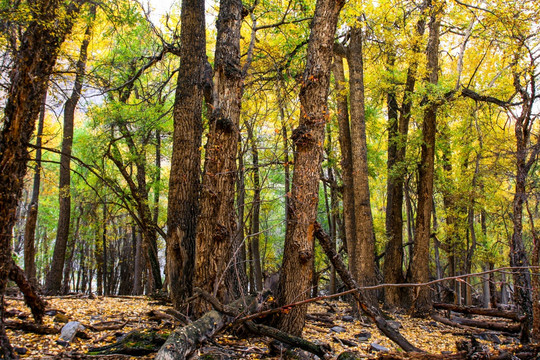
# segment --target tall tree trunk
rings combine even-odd
[[[428,1],[424,1],[420,9],[420,18],[416,25],[416,37],[412,47],[413,51],[413,59],[408,69],[401,109],[401,113],[398,120],[398,106],[395,92],[389,92],[387,97],[389,126],[388,131],[388,158],[387,167],[388,171],[387,192],[386,234],[388,241],[385,252],[385,257],[383,273],[385,283],[400,283],[405,281],[403,270],[403,192],[405,173],[403,166],[405,160],[408,131],[413,100],[413,94],[416,82],[421,40],[425,32],[425,17],[424,12]],[[389,287],[384,290],[385,302],[386,306],[404,306],[407,298],[405,291],[397,287]],[[389,65],[393,68],[395,54],[391,54],[389,58]]]
[[[214,68],[214,79],[213,106],[207,144],[200,202],[200,213],[197,224],[196,245],[195,285],[217,296],[219,300],[226,303],[240,294],[230,293],[224,285],[225,275],[235,251],[233,244],[236,233],[236,213],[234,205],[234,192],[237,173],[236,158],[238,143],[243,76],[240,64],[240,34],[243,4],[241,0],[221,0],[219,13],[216,25],[217,35]],[[200,314],[209,309],[209,305],[201,300],[194,307],[195,313]]]
[[[261,262],[260,255],[260,218],[261,196],[261,191],[258,148],[255,137],[254,137],[252,125],[246,123],[251,149],[253,169],[253,184],[254,190],[252,206],[251,221],[251,227],[250,242],[253,261],[252,264],[253,268],[254,282],[257,291],[261,291],[263,288],[263,283]]]
[[[510,243],[510,266],[515,267],[527,267],[529,264],[522,236],[523,228],[522,220],[523,214],[523,206],[527,197],[526,188],[526,180],[528,172],[530,168],[527,163],[527,148],[529,140],[523,125],[523,119],[517,120],[515,127],[515,131],[517,147],[516,158],[516,175],[515,194],[513,202],[513,232]],[[532,325],[533,312],[531,290],[531,281],[529,269],[519,269],[513,271],[514,289],[514,300],[520,313],[525,316],[524,325],[524,330],[521,335],[521,341],[525,343],[529,341],[528,332]]]
[[[429,246],[433,197],[434,163],[437,110],[438,106],[434,102],[428,103],[424,115],[422,130],[423,134],[423,141],[421,149],[421,161],[419,165],[418,206],[415,231],[415,238],[411,268],[413,283],[423,283],[429,281]],[[430,30],[427,49],[427,69],[430,85],[435,86],[438,82],[438,59],[440,16],[442,5],[435,1],[431,10],[429,28]],[[414,295],[414,314],[418,316],[425,316],[431,310],[431,296],[429,287],[419,287]]]
[[[312,261],[314,246],[314,230],[318,200],[320,169],[325,126],[328,116],[327,102],[334,37],[339,14],[344,2],[340,0],[318,0],[311,26],[311,32],[308,44],[306,66],[304,71],[300,94],[301,111],[299,125],[293,132],[293,139],[295,146],[293,179],[285,240],[284,254],[277,301],[282,305],[305,299],[309,296]],[[281,314],[278,323],[279,328],[294,335],[300,335],[304,326],[307,305],[295,307],[285,314]]]
[[[343,213],[345,241],[347,247],[349,242],[356,243],[355,222],[355,212],[353,192],[352,161],[351,135],[350,131],[348,105],[348,100],[345,91],[345,77],[342,57],[336,55],[334,58],[334,65],[333,70],[335,81],[335,88],[337,96],[337,114],[339,133],[338,139],[341,152],[342,179],[343,183]]]
[[[195,265],[196,231],[199,203],[201,154],[200,150],[202,138],[202,108],[204,84],[203,74],[206,60],[205,13],[204,0],[182,0],[181,25],[181,39],[182,49],[174,109],[174,122],[173,149],[170,178],[169,182],[167,252],[167,273],[169,281],[169,289],[174,308],[180,309],[186,299],[193,294],[193,282]]]
[[[24,243],[24,265],[25,275],[30,283],[34,286],[37,286],[36,269],[35,257],[36,253],[35,246],[35,235],[38,215],[41,172],[41,164],[42,150],[41,150],[43,130],[46,111],[46,103],[47,93],[45,90],[41,105],[36,138],[35,168],[34,172],[32,196],[30,203],[30,207],[27,214],[27,220],[25,228]]]
[[[87,52],[92,32],[93,24],[93,19],[95,15],[96,8],[94,4],[91,9],[91,17],[90,22],[87,26],[80,49],[79,56],[75,69],[76,73],[73,90],[71,95],[65,103],[62,145],[61,151],[60,162],[59,199],[59,214],[56,239],[50,271],[48,273],[45,285],[45,292],[49,294],[58,294],[61,290],[62,278],[67,244],[69,236],[71,208],[71,192],[70,185],[71,173],[70,166],[73,138],[75,110],[80,98],[84,79],[87,59]]]
[[[4,118],[0,138],[0,303],[0,313],[3,313],[3,297],[6,287],[11,256],[11,239],[18,202],[22,192],[23,182],[27,169],[28,155],[27,146],[35,129],[35,125],[40,109],[40,105],[47,88],[47,82],[56,62],[60,48],[67,34],[71,31],[73,20],[79,10],[77,4],[72,2],[67,3],[56,0],[44,1],[40,0],[33,3],[26,28],[20,40],[20,45],[14,58],[14,63],[6,96],[7,100],[4,110]],[[2,317],[0,315],[0,358],[10,359],[16,358],[6,334]],[[55,31],[49,31],[53,23]]]
[[[350,259],[349,267],[356,282],[362,286],[372,285],[376,282],[375,263],[375,237],[373,227],[370,199],[369,184],[367,150],[366,125],[364,101],[363,56],[361,27],[352,27],[351,36],[347,56],[349,66],[351,115],[351,135],[353,190],[355,213],[355,242],[347,241],[349,247],[348,252]],[[372,306],[375,302],[375,293],[371,292],[367,295]]]

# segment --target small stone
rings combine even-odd
[[[57,340],[56,343],[61,346],[66,347],[68,346],[69,342],[68,342],[61,340]]]
[[[376,343],[371,343],[370,346],[371,346],[371,350],[379,352],[389,352],[389,349],[383,346]]]
[[[54,322],[64,323],[68,323],[69,322],[69,318],[64,314],[60,313],[57,313],[54,317]]]
[[[433,321],[430,321],[428,324],[428,325],[433,327],[437,327],[439,326],[437,322]]]
[[[356,334],[356,338],[360,341],[368,341],[371,337],[371,333],[370,333],[367,331],[361,331],[360,333]]]
[[[388,321],[388,324],[395,330],[400,330],[398,329],[402,328],[402,326],[400,322],[396,321]]]
[[[346,329],[342,327],[338,326],[335,326],[330,329],[330,331],[332,331],[338,333],[346,332]]]
[[[54,316],[59,312],[56,310],[46,310],[44,314],[48,316]]]
[[[14,347],[14,351],[18,354],[20,355],[24,355],[29,351],[26,348],[22,347]]]
[[[347,322],[353,322],[354,320],[354,318],[352,316],[346,315],[342,317],[342,321]]]
[[[80,322],[76,321],[72,321],[70,322],[69,322],[62,328],[60,338],[64,341],[68,342],[68,343],[72,341],[78,331],[86,329],[82,326]]]

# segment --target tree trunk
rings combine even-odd
[[[253,170],[253,184],[254,190],[252,206],[251,223],[251,231],[250,238],[251,250],[253,259],[252,264],[253,268],[254,281],[257,291],[262,291],[263,287],[262,269],[261,264],[259,244],[260,236],[260,217],[261,195],[260,173],[259,166],[259,161],[257,144],[253,132],[252,126],[246,123],[250,144],[251,142],[251,147]]]
[[[385,252],[385,257],[383,273],[385,283],[400,283],[405,281],[403,270],[403,190],[406,173],[403,165],[406,155],[407,138],[413,100],[412,96],[414,91],[417,78],[418,58],[420,51],[420,42],[425,32],[425,18],[424,11],[427,5],[427,0],[420,7],[420,17],[416,25],[416,40],[412,45],[413,59],[408,68],[400,115],[398,120],[398,106],[395,92],[390,91],[387,98],[389,123],[388,134],[388,158],[387,167],[388,171],[387,190],[386,234],[388,241]],[[385,306],[405,306],[407,297],[403,289],[394,287],[384,289]],[[394,67],[394,53],[389,58],[389,66]]]
[[[69,244],[69,254],[66,260],[64,268],[63,285],[61,291],[62,294],[67,294],[70,289],[69,283],[70,279],[70,275],[72,271],[73,267],[73,259],[76,249],[77,240],[79,237],[80,223],[83,212],[82,206],[79,206],[79,210],[75,226],[75,231],[73,235]]]
[[[13,227],[16,221],[15,216],[19,199],[22,192],[23,182],[27,169],[28,155],[27,146],[34,131],[36,121],[40,110],[40,106],[47,88],[47,82],[56,62],[60,48],[66,36],[71,30],[73,20],[79,9],[75,3],[65,3],[57,0],[45,1],[41,0],[33,3],[26,29],[23,34],[14,60],[13,71],[10,78],[10,85],[7,90],[3,124],[0,136],[0,222],[0,298],[3,299],[8,277],[11,254],[11,240]],[[11,359],[15,357],[6,334],[2,317],[0,317],[0,358]],[[3,300],[0,300],[0,313],[3,313]],[[55,32],[49,31],[53,23]]]
[[[196,245],[195,285],[210,293],[217,295],[219,300],[226,303],[239,294],[229,293],[224,285],[224,276],[230,264],[234,251],[233,246],[236,233],[236,213],[234,205],[234,191],[237,173],[236,158],[238,143],[243,76],[240,64],[240,33],[243,6],[241,0],[221,0],[219,13],[216,26],[217,32],[214,72],[215,83],[213,95],[213,106],[207,143],[200,205],[200,213],[197,224]],[[195,313],[200,315],[210,308],[207,304],[200,301],[194,307]]]
[[[174,109],[174,122],[173,149],[169,185],[167,251],[167,271],[169,282],[169,289],[174,307],[179,310],[185,300],[192,295],[195,264],[195,246],[197,216],[199,212],[200,171],[201,155],[200,149],[202,138],[202,107],[204,84],[203,80],[206,58],[206,48],[205,9],[203,0],[182,0],[181,24],[181,39],[182,49]]]
[[[46,103],[47,93],[45,90],[41,105],[36,138],[36,144],[35,163],[32,195],[27,216],[24,239],[24,269],[26,277],[32,285],[37,286],[36,269],[35,257],[36,253],[35,246],[35,235],[38,215],[41,172],[41,164],[42,150],[41,150],[43,130],[46,111]]]
[[[333,71],[335,80],[335,90],[337,98],[339,137],[338,140],[340,145],[341,155],[342,176],[343,186],[343,213],[345,240],[346,246],[351,242],[356,244],[355,221],[355,212],[353,192],[352,161],[351,136],[350,130],[347,95],[345,93],[345,76],[344,72],[343,59],[335,55]]]
[[[70,165],[73,140],[74,120],[76,107],[80,98],[85,74],[88,47],[91,37],[96,8],[95,5],[91,7],[91,17],[90,22],[87,26],[80,49],[79,56],[75,69],[76,73],[73,90],[71,95],[65,103],[64,114],[63,134],[60,161],[59,200],[59,214],[56,239],[51,266],[45,284],[45,292],[51,295],[55,295],[61,293],[62,278],[70,226],[71,202],[71,193],[70,184],[71,174]]]
[[[309,296],[312,261],[314,246],[314,226],[316,219],[320,171],[325,126],[328,116],[327,102],[332,54],[332,50],[337,21],[344,2],[340,0],[317,0],[307,51],[307,60],[300,92],[301,111],[299,125],[293,132],[293,139],[295,146],[293,178],[284,249],[284,254],[279,287],[278,304],[283,305],[305,299]],[[292,309],[278,318],[278,326],[281,330],[299,336],[304,326],[307,306],[303,305]]]
[[[375,237],[373,227],[370,198],[368,168],[366,130],[364,98],[363,57],[361,28],[353,27],[350,32],[351,36],[347,59],[349,64],[351,116],[351,135],[353,192],[355,211],[355,242],[347,241],[349,247],[348,252],[350,259],[349,267],[354,278],[360,286],[372,285],[376,282],[375,263]],[[376,302],[373,292],[367,294],[370,305]]]
[[[415,231],[415,238],[411,268],[413,283],[423,283],[429,281],[429,246],[433,197],[434,163],[437,110],[438,106],[434,103],[428,103],[424,116],[422,129],[423,137],[421,156],[421,161],[419,165],[418,206]],[[429,82],[434,87],[438,82],[438,54],[441,5],[434,3],[429,24],[430,33],[428,41],[427,54]],[[414,315],[419,316],[426,316],[431,308],[431,295],[428,287],[419,287],[414,295]]]

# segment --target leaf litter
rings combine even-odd
[[[90,348],[100,347],[114,343],[122,336],[134,330],[141,331],[155,331],[159,333],[169,333],[177,326],[183,326],[179,321],[158,319],[151,316],[152,311],[166,312],[171,306],[157,304],[154,299],[143,297],[49,297],[48,301],[47,314],[44,319],[44,325],[60,330],[65,323],[59,322],[57,314],[62,314],[70,321],[78,321],[87,328],[84,332],[89,337],[86,339],[77,337],[70,343],[66,344],[60,341],[60,334],[50,335],[43,335],[26,332],[22,330],[6,330],[13,346],[19,349],[21,358],[37,359],[56,357],[60,355],[86,354]],[[382,334],[374,325],[363,319],[355,319],[350,316],[350,305],[344,302],[335,301],[330,304],[326,303],[311,303],[308,310],[309,317],[304,328],[303,337],[311,342],[328,344],[336,356],[345,351],[354,351],[367,358],[376,358],[381,350],[399,354],[403,351]],[[406,314],[391,314],[392,322],[411,343],[432,354],[447,354],[456,352],[456,342],[467,340],[466,332],[431,320],[412,318]],[[252,338],[238,338],[233,334],[223,333],[197,351],[198,358],[213,354],[231,358],[258,359],[279,359],[281,355],[269,356],[270,339]],[[6,309],[25,321],[33,321],[29,311],[21,300],[10,298],[6,300]],[[98,326],[120,324],[113,330],[96,331]],[[152,359],[154,355],[123,358],[127,359]],[[499,347],[490,342],[479,340],[491,349]],[[514,338],[504,339],[503,343],[513,344]],[[510,346],[500,345],[501,349]]]

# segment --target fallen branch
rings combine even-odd
[[[324,231],[317,221],[315,224],[315,235],[324,251],[344,283],[349,289],[354,290],[352,293],[360,308],[374,322],[381,332],[403,349],[408,352],[423,352],[422,350],[413,345],[396,330],[389,325],[382,315],[380,311],[377,307],[369,305],[363,290],[360,289],[333,246],[331,239]]]
[[[450,319],[459,324],[474,327],[491,330],[504,332],[515,333],[519,333],[521,329],[521,324],[514,324],[506,322],[502,322],[486,321],[470,319],[458,317],[453,317]]]
[[[46,304],[44,300],[40,296],[35,286],[33,285],[27,280],[23,270],[15,263],[12,258],[11,262],[9,274],[9,279],[15,282],[23,294],[26,305],[30,308],[36,323],[41,324],[43,323],[43,317],[45,312]]]
[[[513,320],[518,322],[522,320],[518,313],[510,311],[495,309],[481,308],[477,308],[469,306],[462,306],[454,304],[436,303],[432,305],[436,309],[447,310],[457,312],[464,314],[470,314],[504,318]]]

